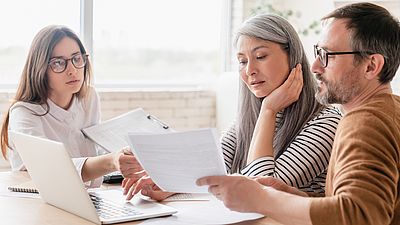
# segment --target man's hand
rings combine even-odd
[[[201,186],[204,185],[209,185],[209,192],[211,193],[224,203],[226,207],[232,210],[242,212],[256,212],[263,213],[263,206],[268,199],[262,185],[255,180],[247,177],[235,175],[229,176],[211,176],[202,178],[197,181],[197,184]]]

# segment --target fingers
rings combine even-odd
[[[123,194],[125,195],[129,193],[130,189],[134,188],[137,180],[133,179],[124,179],[121,186],[122,186],[123,190],[124,188]]]
[[[204,177],[197,180],[196,183],[198,186],[211,185],[209,186],[213,185],[217,185],[221,183],[221,182],[225,179],[223,178],[227,176],[207,176],[209,177]]]
[[[130,189],[127,194],[127,200],[129,200],[140,191],[148,186],[151,188],[154,188],[152,187],[156,185],[154,183],[149,176],[145,176],[141,178],[137,181],[137,182],[135,186]]]
[[[122,150],[123,153],[127,155],[133,155],[133,154],[129,146],[125,146]]]
[[[219,195],[219,189],[217,185],[210,185],[208,189],[208,192],[216,196]]]
[[[303,84],[303,80],[302,67],[300,63],[298,64],[297,64],[295,68],[292,69],[289,75],[289,76],[284,84],[285,85],[287,90],[290,90],[286,93],[292,93],[288,96],[291,96],[291,101],[297,101],[299,97],[302,90]]]
[[[261,177],[254,179],[259,183],[266,186],[273,186],[271,185],[276,184],[276,178],[272,177]]]
[[[159,201],[161,201],[165,199],[174,194],[175,193],[169,192],[165,192],[160,190],[157,186],[153,186],[153,189],[158,189],[156,190],[152,190],[151,187],[148,187],[142,190],[141,193],[146,196],[150,197],[152,199]],[[158,188],[155,188],[156,187]]]
[[[126,178],[135,179],[137,180],[146,175],[147,175],[146,171],[143,170],[139,171],[138,172],[136,168],[131,168],[133,169],[121,170],[121,172],[125,179]]]
[[[135,156],[131,154],[121,154],[118,159],[118,166],[120,171],[124,177],[130,178],[134,178],[136,173],[137,173],[144,170],[143,169],[139,162],[137,160]]]

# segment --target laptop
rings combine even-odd
[[[177,212],[174,208],[154,202],[144,200],[137,197],[129,202],[124,201],[121,190],[105,190],[90,192],[86,190],[82,181],[69,155],[65,149],[62,143],[17,132],[10,131],[9,134],[31,177],[43,200],[49,204],[81,217],[97,224],[110,224],[143,219],[171,215]]]

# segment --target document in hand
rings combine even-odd
[[[200,187],[195,184],[196,180],[204,176],[219,175],[226,175],[226,171],[222,152],[215,129],[201,129],[192,131],[167,133],[161,134],[141,134],[129,133],[128,136],[131,148],[142,166],[155,183],[164,191],[186,193],[207,193],[208,187],[204,186]]]
[[[114,152],[120,150],[124,147],[129,145],[126,139],[128,132],[147,133],[168,133],[173,131],[167,125],[159,120],[155,117],[147,113],[141,108],[136,109],[96,125],[83,129],[82,132],[89,138],[106,150],[110,152]]]

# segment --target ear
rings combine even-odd
[[[367,67],[366,71],[365,78],[370,80],[375,79],[378,77],[382,70],[383,66],[385,62],[383,55],[379,54],[373,54],[369,56],[367,63]]]

